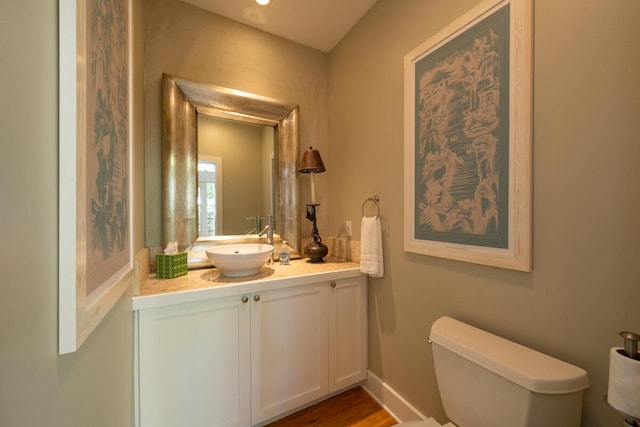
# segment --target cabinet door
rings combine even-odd
[[[298,407],[327,394],[328,388],[327,305],[328,287],[326,283],[322,283],[264,292],[253,295],[251,314],[252,369],[251,374],[252,402],[252,423],[256,424]]]
[[[356,278],[339,280],[331,282],[329,304],[329,393],[334,392],[360,382],[366,378],[367,360],[367,297],[366,276],[361,276]]]
[[[141,427],[182,426],[196,427],[229,426],[249,427],[250,393],[250,304],[243,301],[243,296],[228,297],[142,310],[138,313],[139,413]]]

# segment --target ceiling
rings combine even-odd
[[[328,53],[346,34],[374,4],[377,0],[272,0],[268,6],[260,6],[253,0],[181,0],[184,2],[273,34]]]

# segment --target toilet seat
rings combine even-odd
[[[456,425],[450,422],[444,425],[439,424],[436,420],[432,418],[427,418],[429,419],[418,421],[410,421],[397,424],[393,427],[456,427]]]

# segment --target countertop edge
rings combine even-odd
[[[177,304],[199,301],[207,299],[246,294],[263,291],[326,281],[345,279],[365,275],[359,271],[359,267],[349,267],[337,270],[306,273],[287,277],[273,278],[266,278],[243,282],[225,284],[225,285],[183,290],[147,295],[140,295],[132,297],[132,310],[135,311]]]

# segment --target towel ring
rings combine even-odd
[[[368,198],[363,202],[362,207],[362,215],[364,218],[365,214],[365,209],[368,203],[369,204],[373,204],[373,208],[374,207],[376,212],[375,216],[380,216],[380,212],[379,201],[380,199],[378,195],[376,195]]]

